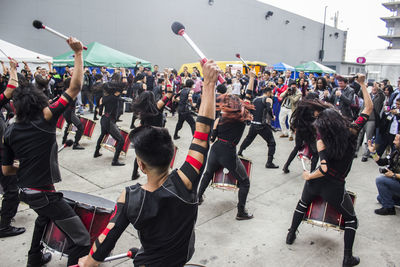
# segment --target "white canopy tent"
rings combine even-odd
[[[44,55],[18,46],[5,41],[0,39],[0,49],[4,52],[0,52],[0,60],[4,62],[7,67],[9,67],[7,63],[9,60],[3,53],[10,57],[15,59],[20,63],[18,69],[19,72],[24,66],[21,61],[25,61],[31,69],[33,73],[38,66],[48,69],[48,65],[47,62],[52,62],[53,58],[49,56]],[[0,67],[1,74],[3,71]]]

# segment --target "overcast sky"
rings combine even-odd
[[[382,2],[389,2],[390,0],[383,1],[377,0],[309,0],[305,1],[293,0],[258,0],[260,1],[317,21],[323,23],[324,17],[324,9],[327,5],[327,24],[333,26],[333,19],[335,12],[339,11],[339,29],[344,30],[348,30],[346,61],[354,62],[357,56],[362,56],[368,51],[374,49],[383,49],[387,47],[389,43],[377,37],[379,35],[386,35],[387,31],[385,24],[379,17],[392,16],[391,11],[382,6]]]

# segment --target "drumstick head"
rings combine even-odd
[[[43,26],[42,22],[38,20],[34,20],[33,22],[33,26],[38,29],[42,29],[43,27]]]
[[[174,33],[178,35],[182,35],[185,29],[184,25],[179,22],[174,22],[171,26],[171,28]]]
[[[240,54],[238,52],[236,55],[237,58],[240,58]]]
[[[230,171],[226,168],[223,168],[223,172],[224,174],[228,174],[229,172]]]

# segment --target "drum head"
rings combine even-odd
[[[108,210],[108,211],[112,211],[115,207],[115,203],[111,201],[104,198],[84,193],[74,191],[62,190],[58,192],[64,193],[63,194],[65,199],[68,200],[72,201],[79,204],[84,204],[90,206],[94,208]]]

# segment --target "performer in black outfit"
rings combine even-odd
[[[275,116],[273,115],[272,108],[273,102],[271,98],[273,88],[267,86],[264,90],[263,95],[254,99],[252,102],[256,110],[252,110],[253,118],[248,134],[242,143],[239,150],[238,155],[242,156],[242,152],[251,144],[257,135],[259,135],[267,142],[268,146],[268,159],[265,165],[266,168],[280,168],[273,163],[273,157],[275,153],[276,145],[275,141],[271,127],[266,120],[268,115],[273,121]],[[252,70],[250,73],[251,79],[255,79],[252,75],[256,75]],[[253,83],[249,83],[248,91],[253,89],[249,87]]]
[[[75,140],[72,148],[76,150],[83,150],[84,148],[79,143],[80,140],[83,134],[84,128],[80,120],[76,115],[75,113],[76,101],[76,97],[68,106],[66,110],[64,111],[63,115],[67,123],[65,127],[64,134],[62,140],[62,145],[63,143],[64,145],[67,140],[69,128],[70,128],[71,124],[73,124],[77,129],[75,136]],[[72,78],[67,78],[64,82],[64,88],[68,89],[70,85],[71,79]]]
[[[190,260],[194,252],[194,246],[195,238],[194,229],[198,211],[197,194],[197,188],[207,155],[209,134],[212,126],[215,113],[215,84],[218,78],[218,67],[211,59],[203,67],[204,80],[203,97],[196,124],[196,131],[185,162],[180,168],[169,173],[169,166],[174,151],[172,139],[167,130],[159,127],[145,126],[139,127],[131,132],[130,136],[134,144],[138,162],[140,167],[147,175],[147,181],[145,185],[137,184],[126,188],[120,195],[112,218],[106,229],[95,242],[89,256],[80,260],[80,266],[90,267],[98,266],[111,251],[120,236],[130,223],[137,229],[142,246],[135,256],[133,262],[135,267],[143,266],[156,267],[180,267]]]
[[[190,110],[190,106],[192,102],[192,94],[191,89],[195,82],[191,79],[187,79],[185,84],[185,88],[182,89],[179,94],[178,113],[178,121],[176,125],[174,136],[174,140],[176,140],[180,138],[181,137],[177,135],[179,131],[182,127],[185,120],[189,125],[191,129],[192,133],[192,135],[194,134],[195,126],[195,122],[192,115]]]
[[[143,92],[147,90],[146,79],[146,78],[142,73],[138,73],[134,79],[134,81],[132,85],[132,99],[134,99],[138,98],[141,94]],[[135,127],[135,125],[134,124],[137,118],[135,114],[136,113],[133,113],[131,122],[130,129],[134,129]]]
[[[93,96],[95,101],[94,116],[93,120],[98,120],[97,115],[99,111],[99,106],[100,106],[99,102],[103,95],[103,77],[101,74],[97,74],[94,76],[95,82],[93,85],[92,92],[93,90]]]
[[[100,114],[102,113],[102,109],[104,106],[104,115],[102,115],[100,123],[101,123],[101,133],[97,141],[96,149],[94,155],[95,158],[103,155],[100,153],[101,143],[103,139],[106,134],[110,134],[116,141],[116,146],[114,156],[111,165],[114,166],[122,166],[126,165],[118,160],[124,144],[124,140],[116,124],[118,113],[120,103],[121,105],[120,97],[119,97],[123,89],[124,84],[117,82],[107,82],[104,86],[105,95],[101,98],[100,103],[101,107]],[[123,83],[126,83],[126,79],[125,70],[123,69],[122,79]]]
[[[317,118],[314,124],[316,128],[318,138],[317,145],[321,163],[320,167],[312,173],[304,170],[303,177],[306,181],[301,198],[295,210],[291,226],[287,235],[286,244],[293,244],[296,237],[296,231],[303,218],[305,213],[315,197],[320,196],[339,212],[343,217],[345,222],[344,245],[344,253],[343,266],[354,266],[360,263],[360,259],[352,255],[352,249],[358,222],[351,199],[345,188],[345,179],[350,171],[355,151],[358,134],[367,121],[373,109],[372,101],[367,91],[365,84],[365,76],[359,73],[359,81],[362,87],[364,98],[365,108],[359,117],[352,124],[337,111],[333,108],[327,108],[321,112],[317,112],[324,103],[319,103],[319,99],[309,103],[310,109],[313,110]]]
[[[25,227],[17,227],[11,226],[11,221],[16,214],[18,209],[19,203],[17,180],[16,175],[8,176],[4,176],[0,169],[0,184],[4,191],[2,203],[0,213],[1,218],[0,223],[0,238],[18,235],[25,232]],[[18,85],[18,80],[22,83],[21,79],[25,79],[24,75],[17,75],[20,77],[17,77],[16,63],[14,60],[10,60],[10,78],[7,86],[3,93],[0,94],[0,109],[7,103],[8,103],[11,97],[14,90]],[[2,113],[0,113],[0,149],[3,150],[3,135],[6,128],[6,124]],[[0,161],[1,163],[1,156]]]
[[[207,187],[212,179],[214,174],[221,166],[229,170],[233,176],[237,179],[239,188],[238,199],[238,212],[236,218],[238,220],[252,219],[253,215],[249,214],[245,208],[246,201],[250,186],[249,178],[243,165],[236,153],[236,146],[239,142],[243,134],[246,125],[246,121],[251,121],[253,118],[248,109],[253,107],[249,104],[242,101],[235,95],[222,95],[220,98],[219,107],[221,111],[221,117],[216,119],[213,130],[212,141],[218,138],[211,148],[205,173],[204,173],[199,191],[199,203],[203,202],[203,195]]]
[[[299,101],[299,103],[296,109],[293,113],[291,117],[290,127],[292,131],[296,133],[295,142],[295,146],[292,151],[287,160],[283,168],[283,173],[289,173],[289,167],[291,163],[296,156],[299,150],[301,150],[306,144],[310,151],[312,156],[311,161],[311,167],[310,172],[314,171],[317,165],[319,158],[317,149],[316,144],[316,131],[313,125],[314,121],[315,121],[314,110],[310,109],[310,105],[313,105],[310,102],[312,98],[318,99],[318,96],[311,93],[309,93],[304,100]],[[332,107],[328,104],[324,105],[321,104],[321,106],[314,105],[314,108],[318,108],[317,112],[320,112],[327,108]]]
[[[167,93],[162,99],[155,103],[155,97],[152,91],[146,91],[141,94],[136,100],[133,104],[132,108],[134,113],[140,118],[140,126],[148,126],[165,127],[165,119],[163,115],[163,111],[165,104],[172,99],[173,93],[172,88],[169,83],[167,86]],[[134,162],[134,167],[132,175],[132,181],[140,177],[138,170],[138,164],[136,158]]]
[[[75,71],[69,87],[57,101],[49,106],[47,96],[32,85],[22,86],[16,88],[13,94],[14,105],[16,110],[16,122],[9,127],[5,132],[2,168],[4,175],[17,175],[21,201],[27,203],[38,215],[36,220],[30,249],[28,253],[28,267],[36,267],[44,265],[51,260],[51,253],[42,253],[41,239],[44,233],[45,227],[51,219],[65,234],[69,240],[76,246],[69,252],[68,265],[76,264],[79,258],[90,250],[90,237],[80,218],[75,213],[69,204],[63,199],[63,195],[55,190],[54,183],[61,180],[57,157],[56,126],[58,118],[81,90],[83,74],[82,43],[73,38],[69,38],[67,42],[75,53]],[[19,167],[14,166],[14,159],[19,159]]]

